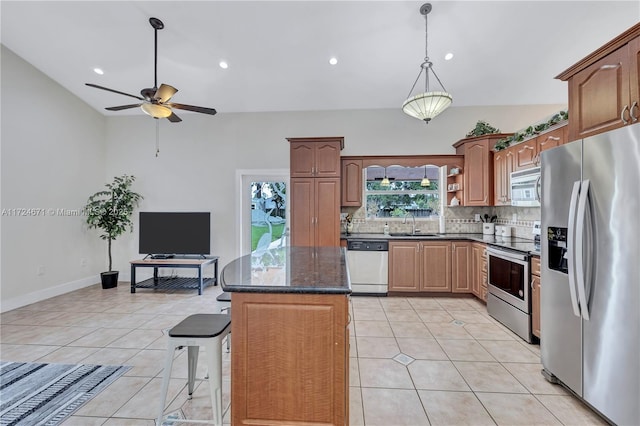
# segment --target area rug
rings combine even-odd
[[[18,426],[35,425],[58,425],[75,411],[132,367],[125,366],[77,365],[33,363],[0,362],[0,425],[14,425]]]

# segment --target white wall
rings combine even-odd
[[[104,269],[105,257],[104,243],[86,230],[82,216],[54,216],[48,209],[77,209],[82,207],[90,194],[97,191],[104,182],[105,171],[104,148],[106,130],[104,117],[2,45],[1,56],[2,123],[1,130],[1,244],[0,310],[4,311],[99,281],[98,273]],[[44,215],[32,216],[14,216],[12,210],[22,208],[44,209]],[[43,275],[38,275],[38,268],[42,268]],[[81,263],[83,258],[87,262],[84,267]]]
[[[238,214],[234,211],[237,204],[235,173],[236,169],[287,169],[289,165],[289,147],[286,137],[323,136],[345,136],[344,155],[446,154],[455,152],[451,145],[473,128],[479,119],[486,120],[506,133],[520,129],[563,109],[561,105],[475,108],[450,108],[428,125],[404,115],[400,109],[380,110],[298,112],[205,115],[180,113],[183,123],[169,123],[166,119],[160,122],[160,155],[155,157],[155,121],[146,116],[110,117],[107,121],[107,174],[113,176],[124,173],[137,176],[135,187],[145,198],[140,210],[147,211],[187,211],[204,210],[212,212],[212,253],[221,256],[221,267],[232,260],[237,252]],[[135,232],[115,242],[115,266],[126,274],[129,260],[137,257],[137,237]],[[213,105],[223,110],[224,105]]]

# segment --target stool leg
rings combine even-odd
[[[197,369],[198,356],[199,352],[199,346],[188,346],[188,391],[189,399],[191,399],[194,389],[195,378]]]
[[[209,383],[211,398],[214,424],[218,426],[222,425],[222,358],[221,353],[222,347],[221,342],[222,336],[219,336],[207,344],[207,354],[206,354],[209,373]]]
[[[161,387],[160,400],[159,413],[156,422],[158,426],[162,425],[167,394],[168,392],[168,387],[170,379],[175,348],[174,344],[171,338],[168,339],[165,360],[165,364],[163,374],[162,389]]]

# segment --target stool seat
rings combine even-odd
[[[231,294],[227,292],[223,292],[215,298],[217,299],[215,300],[222,302],[231,302]]]
[[[224,332],[229,326],[231,322],[231,317],[227,314],[194,314],[186,318],[178,324],[168,331],[169,337],[196,338],[210,338],[218,336]]]

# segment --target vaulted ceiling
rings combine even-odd
[[[140,89],[153,86],[153,31],[147,19],[159,17],[166,27],[158,33],[158,83],[168,83],[179,89],[174,102],[217,108],[218,112],[293,111],[399,108],[409,93],[425,54],[424,18],[418,13],[423,1],[45,1],[1,1],[1,43],[99,111],[110,115],[142,113],[137,109],[111,113],[103,107],[133,103],[131,98],[87,87],[86,81],[136,95]],[[553,77],[640,20],[640,1],[432,1],[433,10],[429,15],[429,55],[441,80],[454,99],[454,106],[567,104],[567,86]],[[93,73],[96,66],[104,70],[104,76]],[[218,65],[223,60],[230,64],[226,70]],[[444,55],[453,52],[453,59],[445,62]],[[328,64],[331,57],[337,58],[337,65]]]

